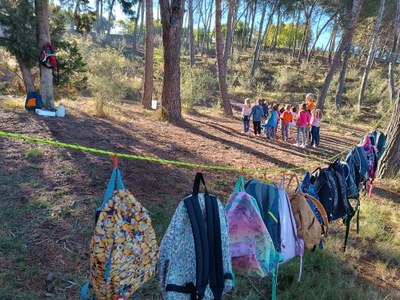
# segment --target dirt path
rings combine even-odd
[[[17,237],[25,242],[13,249],[24,254],[23,263],[36,267],[16,279],[16,285],[29,286],[30,290],[41,291],[41,295],[56,293],[69,299],[69,292],[76,289],[76,282],[87,276],[88,264],[88,244],[93,224],[93,207],[99,204],[112,169],[111,160],[105,156],[7,138],[0,138],[0,210],[4,212],[0,217],[7,221],[0,228],[8,238]],[[156,113],[143,113],[140,105],[122,105],[120,115],[108,120],[95,118],[80,109],[85,105],[81,102],[69,103],[70,114],[64,118],[43,118],[21,110],[11,111],[0,109],[0,130],[111,151],[200,164],[266,169],[308,167],[318,167],[318,160],[330,157],[356,143],[365,132],[356,128],[340,128],[323,124],[321,130],[321,148],[303,149],[280,140],[267,143],[265,139],[241,135],[242,125],[238,117],[230,119],[217,113],[205,112],[185,116],[184,120],[175,125],[156,120]],[[145,206],[172,206],[189,193],[196,169],[172,166],[136,160],[120,159],[120,166],[125,184]],[[232,172],[203,170],[209,189],[223,200],[231,193],[238,174]],[[15,261],[0,256],[0,271],[6,270],[15,265]],[[60,286],[44,283],[49,272],[55,272]],[[277,182],[282,172],[267,174],[267,180]],[[248,174],[245,179],[264,175]],[[17,269],[16,274],[24,271]]]

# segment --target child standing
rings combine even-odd
[[[260,99],[258,99],[258,104],[254,106],[253,107],[250,114],[250,118],[254,119],[253,120],[254,133],[256,137],[261,135],[261,122],[264,118],[264,111],[262,105],[261,106],[262,100]]]
[[[283,113],[281,113],[281,117],[280,115],[281,121],[282,139],[283,141],[287,141],[289,137],[289,126],[290,124],[293,120],[293,116],[290,110],[291,106],[287,104],[284,108],[285,109]]]
[[[295,127],[295,123],[297,120],[298,115],[297,112],[297,108],[298,107],[294,106],[292,107],[291,108],[292,120],[289,125],[289,139],[291,140],[293,137],[293,130]]]
[[[296,124],[297,126],[297,141],[296,146],[300,146],[300,134],[302,135],[302,139],[303,143],[301,146],[305,149],[307,141],[306,134],[306,129],[308,125],[309,127],[311,117],[310,113],[307,110],[307,105],[308,104],[304,103],[301,106],[301,108],[298,119]]]
[[[310,114],[314,110],[315,106],[314,101],[315,97],[314,94],[310,93],[309,92],[306,96],[306,99],[307,109]],[[309,142],[311,139],[311,127],[307,125],[306,132],[308,140]]]
[[[242,116],[244,127],[244,131],[241,133],[246,134],[247,134],[250,128],[250,123],[251,105],[251,100],[250,98],[246,98],[245,101],[245,103],[242,109]]]
[[[277,132],[279,124],[280,119],[281,111],[279,108],[279,104],[280,103],[276,104],[276,109],[275,109],[278,115],[277,121],[276,125],[274,129],[274,137],[277,138]]]
[[[268,116],[267,129],[267,140],[270,140],[271,136],[271,132],[272,132],[272,136],[275,140],[276,132],[276,128],[279,118],[278,114],[278,110],[279,108],[277,104],[275,104],[270,111]]]
[[[317,109],[312,111],[312,117],[311,115],[310,125],[312,126],[311,131],[311,138],[312,136],[311,143],[312,147],[316,148],[319,144],[320,138],[320,124],[322,116],[322,113],[320,109]]]

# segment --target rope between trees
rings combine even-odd
[[[240,173],[273,173],[306,170],[313,165],[290,168],[280,168],[270,169],[234,167],[198,164],[171,160],[127,154],[108,151],[77,145],[65,143],[57,141],[38,138],[25,135],[18,134],[2,131],[0,131],[0,136],[5,137],[9,137],[22,140],[46,144],[59,147],[66,148],[104,155],[112,156],[116,155],[120,158],[134,159],[144,161],[155,162],[172,165],[191,167],[201,169],[207,169],[227,171],[232,171]],[[325,162],[329,162],[341,156],[356,145],[352,145],[333,157],[320,160],[318,164]],[[374,126],[375,130],[386,116],[390,113],[391,109],[389,109]]]

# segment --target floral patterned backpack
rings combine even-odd
[[[96,225],[90,248],[90,282],[83,287],[81,293],[81,298],[85,300],[114,300],[127,299],[141,286],[149,279],[154,276],[158,257],[158,247],[155,235],[148,212],[123,185],[120,171],[114,161],[114,168],[106,192],[102,206],[96,210]],[[118,185],[115,191],[114,187],[116,180]]]
[[[214,195],[208,193],[202,173],[197,173],[194,183],[193,193],[180,202],[174,214],[160,245],[158,269],[162,294],[164,299],[173,300],[208,299],[221,299],[222,295],[233,288],[233,277],[227,221],[223,205]],[[205,193],[199,193],[200,182],[204,183]]]

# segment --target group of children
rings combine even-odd
[[[319,145],[320,139],[320,127],[322,114],[320,109],[315,109],[314,99],[314,95],[310,93],[306,95],[306,102],[300,105],[300,112],[297,106],[286,104],[280,109],[279,104],[268,105],[265,99],[258,99],[256,104],[252,106],[251,99],[247,98],[242,109],[242,120],[244,124],[244,130],[242,133],[247,134],[250,129],[250,121],[252,120],[255,137],[262,136],[260,128],[264,128],[263,133],[267,140],[276,140],[278,127],[281,128],[283,141],[292,141],[295,127],[297,127],[297,133],[296,146],[307,147],[307,145],[315,148]]]

